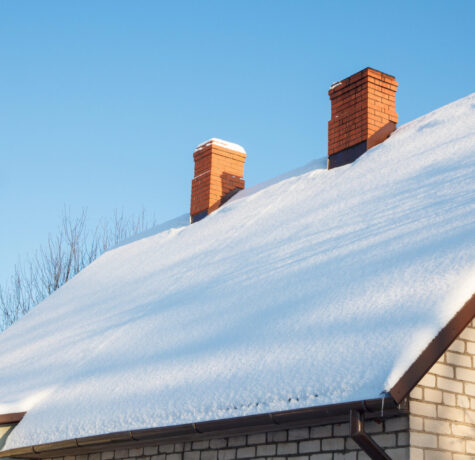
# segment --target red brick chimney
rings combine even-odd
[[[199,145],[194,151],[195,170],[192,185],[190,216],[191,223],[200,220],[219,207],[239,190],[244,188],[243,172],[246,155],[245,151],[241,146],[218,139],[213,138]]]
[[[398,84],[394,77],[371,68],[367,68],[339,82],[333,84],[329,91],[331,102],[331,118],[328,131],[328,169],[351,163],[370,148],[384,141],[396,128],[398,116],[395,110],[395,96]]]

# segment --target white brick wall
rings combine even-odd
[[[409,402],[410,412],[409,420],[410,428],[409,439],[411,460],[456,460],[475,459],[475,320],[473,320],[449,349],[430,370],[411,393]]]
[[[52,460],[223,460],[246,459],[275,460],[360,460],[369,458],[359,448],[349,436],[349,423],[343,423],[320,426],[316,426],[253,434],[224,438],[129,449],[120,449],[112,451],[73,457],[60,457]],[[385,420],[381,423],[370,421],[366,423],[366,429],[394,460],[407,460],[409,455],[409,425],[408,416],[404,415]]]

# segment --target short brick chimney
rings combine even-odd
[[[201,144],[196,148],[194,153],[195,169],[192,184],[190,219],[191,223],[200,220],[219,207],[240,189],[244,189],[245,183],[243,179],[243,172],[246,155],[245,149],[236,144],[213,138]]]
[[[371,68],[367,68],[339,82],[333,84],[329,91],[331,102],[331,118],[328,131],[328,169],[351,163],[370,148],[384,141],[396,128],[398,116],[395,110],[395,96],[398,84],[394,77]]]

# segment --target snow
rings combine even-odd
[[[237,144],[226,141],[221,139],[216,138],[212,138],[198,145],[195,150],[196,151],[202,150],[205,147],[212,144],[218,145],[226,148],[232,150],[245,154],[247,154],[246,153],[245,149],[241,146]]]
[[[321,160],[261,186],[241,192],[217,211],[194,225],[185,225],[184,217],[159,232],[105,253],[0,336],[0,413],[28,411],[9,437],[4,449],[116,431],[163,426],[378,397],[395,383],[435,335],[460,308],[475,289],[475,93],[399,128],[387,141],[367,152],[354,164],[328,171]]]

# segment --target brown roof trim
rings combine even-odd
[[[69,455],[75,455],[128,447],[139,447],[149,444],[179,442],[216,437],[230,436],[245,432],[257,432],[277,430],[289,427],[314,425],[343,422],[347,421],[350,410],[364,411],[368,418],[384,418],[396,415],[406,411],[403,407],[399,408],[391,397],[382,398],[300,409],[283,411],[218,420],[155,428],[133,430],[80,438],[8,450],[0,452],[0,457],[35,458],[57,457]]]
[[[12,424],[20,422],[23,417],[26,413],[27,412],[18,412],[16,413],[0,414],[0,424]]]
[[[396,402],[399,403],[405,398],[421,379],[437,361],[465,328],[475,317],[475,293],[464,305],[459,311],[439,333],[419,356],[395,385],[391,388],[389,392]]]

